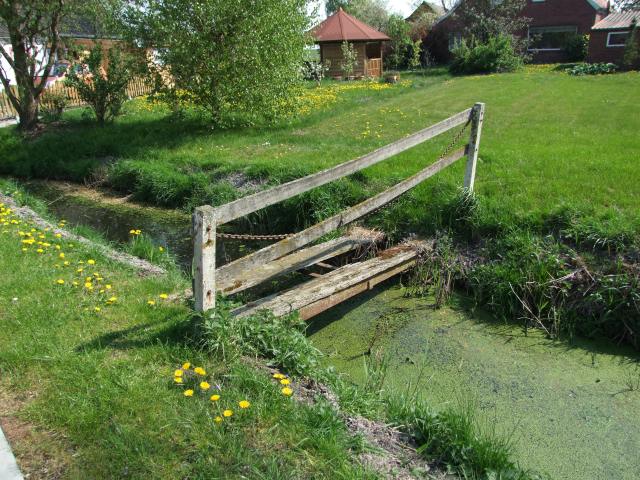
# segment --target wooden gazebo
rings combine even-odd
[[[382,59],[382,42],[391,40],[388,36],[353,17],[345,12],[340,8],[337,12],[318,25],[311,32],[320,48],[321,62],[329,64],[328,76],[338,77],[343,75],[342,70],[343,58],[341,44],[346,41],[352,44],[357,54],[357,62],[353,73],[354,77],[381,77],[383,72]]]

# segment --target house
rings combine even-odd
[[[592,27],[590,35],[588,61],[592,63],[606,62],[614,63],[618,65],[622,64],[626,43],[630,34],[633,20],[640,25],[640,10],[634,10],[630,11],[613,13],[600,21]],[[640,32],[637,33],[636,41],[640,44]],[[640,68],[640,62],[633,67]]]
[[[93,47],[98,39],[103,45],[105,50],[122,41],[114,37],[99,36],[94,25],[90,22],[80,19],[76,19],[72,22],[68,21],[61,29],[60,36],[60,44],[55,56],[55,62],[47,79],[39,78],[39,81],[45,81],[48,87],[56,82],[65,78],[67,69],[72,61],[85,54]],[[0,46],[11,58],[13,54],[9,33],[5,24],[0,21]],[[37,67],[36,72],[40,73],[43,69],[48,56],[48,49],[38,44]],[[0,67],[7,76],[11,85],[15,85],[15,74],[4,56],[0,55]],[[0,83],[0,91],[4,88]]]
[[[311,34],[320,48],[320,58],[321,62],[328,65],[328,75],[334,78],[343,77],[342,67],[344,60],[342,52],[342,44],[346,41],[353,45],[357,59],[353,74],[356,78],[365,77],[381,77],[383,72],[382,61],[382,43],[391,39],[387,36],[344,12],[341,7],[336,13],[326,19],[312,30]]]
[[[593,26],[609,14],[610,6],[608,0],[527,0],[526,4],[522,11],[522,16],[531,19],[529,27],[526,31],[520,32],[520,37],[529,40],[529,51],[533,57],[533,61],[540,63],[547,63],[558,62],[565,60],[564,46],[568,38],[576,34],[585,35],[590,33]],[[442,16],[438,20],[425,40],[425,46],[438,61],[448,61],[451,55],[451,51],[463,38],[464,27],[455,13],[462,4],[474,0],[460,0],[455,6]]]

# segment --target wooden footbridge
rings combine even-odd
[[[379,283],[412,267],[418,259],[420,247],[418,242],[402,244],[377,253],[374,257],[336,268],[329,264],[328,260],[365,248],[376,242],[376,237],[356,228],[339,238],[304,248],[328,233],[343,227],[378,209],[465,156],[467,161],[463,187],[473,190],[485,105],[478,102],[472,107],[433,125],[361,157],[319,172],[239,199],[218,207],[204,206],[196,208],[193,215],[194,257],[193,290],[196,310],[203,312],[214,308],[216,293],[229,295],[237,293],[282,275],[319,265],[326,273],[292,288],[244,305],[234,311],[234,315],[245,316],[266,308],[279,316],[296,311],[306,319],[371,288]],[[218,226],[351,174],[380,162],[461,125],[464,126],[438,160],[417,173],[382,192],[319,223],[244,257],[216,269],[216,230]],[[468,145],[449,153],[469,124],[471,128]]]

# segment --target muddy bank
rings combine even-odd
[[[529,330],[527,337],[518,326],[500,324],[469,314],[459,297],[452,307],[433,311],[426,300],[404,298],[402,288],[395,287],[376,290],[360,299],[336,307],[311,323],[309,332],[314,344],[327,354],[327,361],[359,383],[364,379],[364,359],[370,350],[382,349],[388,356],[389,364],[386,387],[390,392],[414,388],[435,406],[473,404],[486,428],[512,437],[516,458],[523,467],[549,473],[552,478],[567,479],[635,479],[640,468],[640,433],[636,427],[640,421],[640,373],[638,354],[606,342],[576,341],[571,344],[548,340],[538,331]]]

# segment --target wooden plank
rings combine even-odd
[[[415,262],[419,254],[418,249],[405,246],[393,248],[381,253],[378,257],[362,262],[348,265],[315,279],[281,293],[269,296],[236,309],[231,313],[237,316],[247,316],[255,313],[260,310],[270,310],[276,316],[286,315],[295,311],[300,311],[302,318],[309,318],[349,298],[370,288],[376,284],[411,267]]]
[[[473,191],[475,179],[477,162],[480,144],[481,135],[485,109],[485,103],[476,103],[473,108],[472,115],[472,125],[469,143],[468,156],[464,181],[464,187],[470,191]]]
[[[205,312],[210,309],[215,307],[215,258],[216,250],[215,246],[216,232],[216,228],[214,211],[211,206],[203,206],[195,209],[192,220],[193,224],[194,253],[193,264],[193,288],[195,304],[195,310],[199,312]]]
[[[294,196],[351,174],[380,162],[464,123],[468,120],[472,109],[468,109],[438,123],[374,151],[361,157],[311,175],[282,184],[274,187],[239,199],[224,205],[215,208],[215,215],[219,225],[246,215]]]
[[[253,268],[258,265],[274,260],[300,248],[327,233],[352,222],[388,203],[417,185],[453,163],[465,155],[465,147],[438,161],[414,175],[377,195],[368,199],[292,236],[264,248],[254,253],[225,265],[219,270],[228,278],[232,278],[244,271]]]
[[[241,272],[237,275],[230,276],[221,268],[216,273],[216,287],[218,291],[228,295],[234,294],[252,287],[272,278],[307,267],[348,252],[371,242],[364,239],[346,236],[301,250],[271,262]]]

